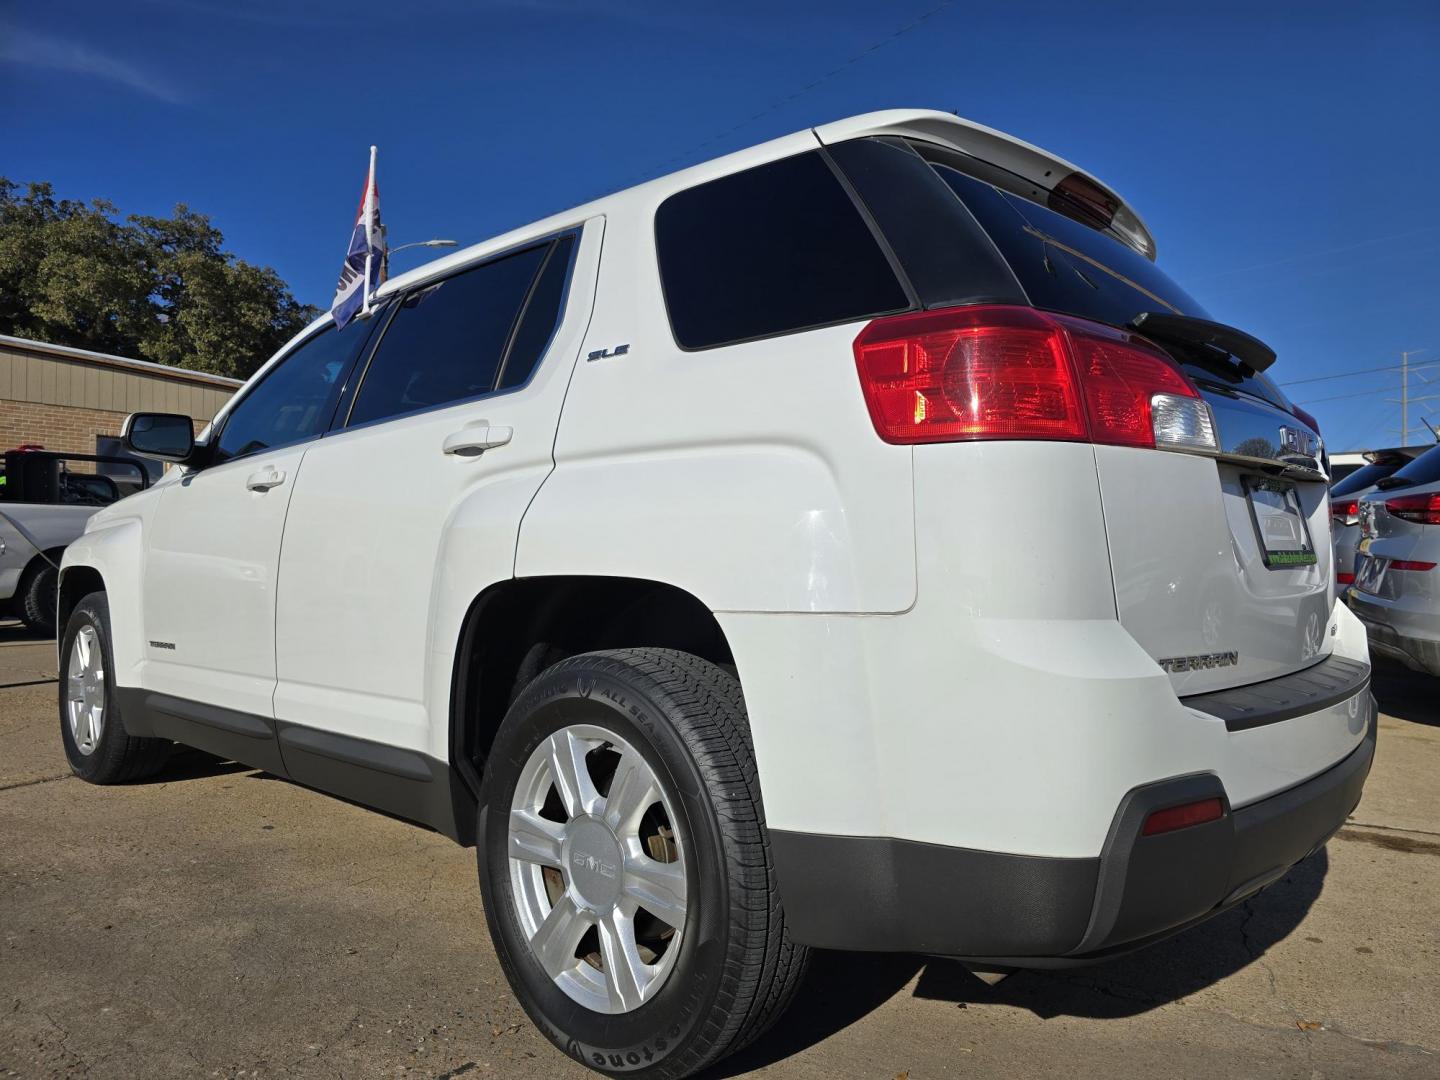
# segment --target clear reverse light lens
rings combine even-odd
[[[1177,449],[1209,453],[1218,453],[1218,444],[1213,415],[1208,404],[1202,399],[1162,393],[1151,396],[1152,423],[1156,447]]]

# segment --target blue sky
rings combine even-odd
[[[277,268],[303,300],[327,305],[351,226],[370,143],[380,145],[380,191],[392,243],[442,236],[472,242],[621,186],[821,121],[894,105],[942,108],[1003,129],[1074,160],[1120,191],[1151,225],[1163,266],[1220,319],[1251,331],[1277,348],[1280,382],[1398,364],[1401,349],[1415,350],[1412,394],[1440,393],[1440,83],[1440,7],[1432,3],[1025,3],[798,3],[523,0],[409,2],[362,0],[132,0],[128,3],[0,0],[0,173],[14,180],[50,179],[67,198],[107,197],[127,213],[164,213],[179,200],[211,215],[238,256]],[[1332,449],[1392,443],[1398,375],[1384,372],[1289,385],[1292,397],[1317,415]],[[1440,399],[1424,406],[1440,424]]]

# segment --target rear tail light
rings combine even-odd
[[[854,345],[861,386],[877,433],[887,442],[903,444],[967,440],[1028,439],[1077,441],[1214,453],[1217,448],[1214,420],[1208,405],[1168,356],[1142,338],[1095,323],[1020,307],[986,305],[910,314],[875,320],[860,333]]]
[[[1141,835],[1151,836],[1221,819],[1224,815],[1223,801],[1218,797],[1214,797],[1152,812],[1145,820]]]
[[[1353,525],[1358,522],[1358,499],[1342,499],[1330,501],[1331,515],[1337,524]]]
[[[1423,524],[1440,524],[1440,493],[1431,493],[1401,496],[1386,500],[1385,507],[1390,514],[1403,520]]]
[[[1411,560],[1395,559],[1389,561],[1387,565],[1387,571],[1405,571],[1426,572],[1434,569],[1437,564],[1433,562]]]
[[[1336,577],[1337,585],[1350,585],[1354,584],[1355,578],[1355,574],[1346,572],[1337,572]]]

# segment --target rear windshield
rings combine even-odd
[[[1400,461],[1382,464],[1367,464],[1350,473],[1331,488],[1332,497],[1354,494],[1372,486],[1380,480],[1393,474],[1400,468]]]
[[[1116,238],[1030,200],[1001,189],[971,174],[981,169],[968,155],[917,141],[911,144],[959,197],[998,248],[1033,306],[1079,316],[1114,326],[1124,326],[1142,312],[1163,312],[1212,319],[1202,306],[1150,260]],[[1182,365],[1197,381],[1242,391],[1289,408],[1284,395],[1265,374],[1244,377],[1229,364],[1212,366],[1186,362]]]
[[[1436,446],[1383,479],[1381,487],[1386,489],[1432,483],[1440,480],[1440,446]]]

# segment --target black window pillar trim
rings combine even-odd
[[[818,151],[821,157],[836,178],[861,217],[879,247],[906,296],[909,306],[906,311],[917,311],[922,309],[919,294],[900,260],[867,204],[854,187],[850,180],[833,158],[825,145],[821,144]]]

